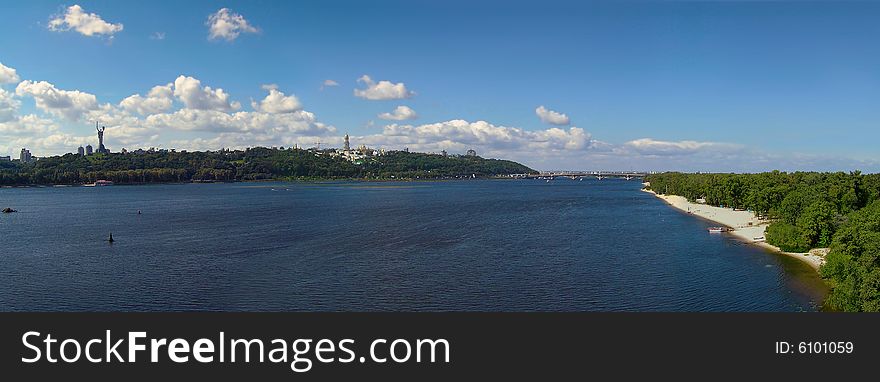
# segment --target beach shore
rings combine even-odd
[[[672,207],[689,214],[694,215],[727,227],[731,230],[728,233],[743,241],[796,258],[808,264],[817,271],[824,262],[824,256],[817,251],[811,251],[811,253],[800,253],[784,252],[779,248],[765,242],[765,231],[770,222],[766,220],[759,219],[754,213],[747,211],[738,211],[731,208],[724,208],[689,202],[686,198],[676,195],[662,195],[647,189],[642,190],[650,193],[663,200]]]

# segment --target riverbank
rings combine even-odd
[[[771,221],[759,219],[753,212],[736,210],[729,208],[724,208],[689,202],[686,198],[676,195],[662,195],[644,188],[641,190],[652,194],[678,210],[713,222],[730,228],[729,233],[741,240],[803,261],[818,271],[824,261],[824,256],[820,255],[815,251],[808,253],[798,253],[786,252],[777,247],[765,242],[765,232]]]

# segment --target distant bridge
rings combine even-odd
[[[582,178],[593,178],[597,179],[616,178],[629,180],[636,179],[642,179],[649,174],[645,172],[639,172],[595,171],[547,171],[536,174],[514,174],[510,177],[525,179],[541,179],[552,180],[560,177],[573,179],[576,180]]]

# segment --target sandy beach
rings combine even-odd
[[[816,253],[798,253],[784,252],[779,248],[765,242],[765,231],[770,221],[758,219],[754,213],[747,211],[739,211],[729,208],[724,208],[689,202],[685,197],[674,195],[660,195],[651,190],[643,189],[643,191],[650,193],[663,200],[669,205],[686,213],[694,215],[727,227],[732,230],[726,233],[731,234],[740,240],[791,256],[805,262],[817,271],[824,262],[824,257]]]

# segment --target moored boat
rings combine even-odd
[[[111,186],[115,184],[111,181],[107,180],[97,180],[95,183],[87,184],[82,185],[86,187],[107,186]]]

